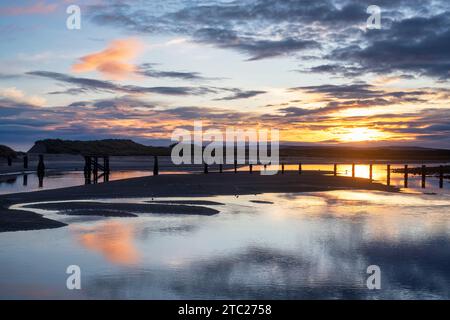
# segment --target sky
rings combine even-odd
[[[7,1],[0,2],[0,143],[25,152],[37,140],[51,138],[78,140],[126,138],[149,145],[169,145],[172,133],[176,128],[191,129],[195,121],[203,121],[204,129],[224,130],[228,127],[247,129],[279,129],[281,142],[294,144],[358,145],[371,146],[384,145],[450,148],[450,2],[443,0],[372,0],[368,1],[330,0],[303,1],[299,0],[150,0],[146,1],[66,0]],[[67,8],[74,4],[81,8],[81,29],[67,29]],[[377,5],[381,10],[380,29],[367,28],[369,5]]]

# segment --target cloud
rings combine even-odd
[[[28,104],[34,106],[41,106],[45,105],[46,101],[44,98],[35,95],[31,96],[29,96],[25,95],[22,91],[14,87],[9,87],[11,88],[0,88],[0,97],[2,97],[7,98],[19,103],[23,103]]]
[[[136,58],[143,50],[143,45],[139,40],[132,38],[128,39],[124,39],[112,41],[107,48],[99,52],[87,55],[79,59],[80,61],[72,66],[72,72],[81,73],[93,71],[98,71],[106,78],[114,80],[119,80],[127,78],[135,74],[136,70],[136,66],[129,62]]]
[[[4,7],[0,7],[0,15],[9,16],[31,15],[42,14],[48,14],[54,12],[58,8],[58,4],[54,3],[47,3],[44,1],[38,1],[37,3],[25,6],[16,6]]]
[[[118,92],[130,94],[145,94],[152,93],[164,95],[182,96],[189,95],[202,95],[216,92],[216,90],[208,87],[166,87],[162,86],[158,87],[146,87],[131,85],[121,85],[110,81],[106,81],[86,78],[72,77],[72,76],[60,73],[44,71],[32,71],[25,74],[47,78],[74,85],[77,87],[75,88],[70,88],[66,91],[52,92],[49,94],[76,94],[85,93],[86,91],[114,93]]]
[[[170,78],[184,80],[195,80],[193,81],[202,80],[218,80],[218,78],[212,79],[214,78],[209,78],[203,77],[200,73],[196,72],[191,72],[169,71],[160,71],[155,69],[151,63],[146,63],[139,66],[136,72],[140,75],[145,76],[151,78]]]
[[[225,101],[243,99],[251,98],[256,96],[259,95],[267,93],[266,91],[252,90],[247,91],[239,89],[232,89],[228,91],[232,91],[233,93],[232,95],[221,98],[215,99],[217,101]]]

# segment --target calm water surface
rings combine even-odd
[[[387,298],[408,299],[420,298],[450,299],[450,197],[445,191],[438,191],[434,194],[349,191],[333,191],[301,194],[268,194],[236,197],[230,196],[203,198],[224,203],[226,206],[214,206],[220,213],[213,216],[177,216],[150,214],[134,218],[67,217],[39,210],[47,216],[71,223],[69,227],[51,230],[5,233],[0,234],[0,298],[99,298],[236,299],[318,298],[383,299]],[[66,267],[74,264],[80,266],[82,271],[82,291],[70,291],[66,289]],[[382,273],[382,290],[372,292],[366,288],[366,268],[370,265],[379,265]],[[139,202],[149,199],[127,199],[120,202]],[[253,199],[273,202],[271,203],[252,203]]]

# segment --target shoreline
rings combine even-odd
[[[225,195],[244,195],[268,193],[293,193],[327,191],[342,189],[376,190],[390,192],[398,192],[397,188],[383,185],[379,183],[371,183],[368,179],[326,175],[330,172],[304,171],[301,176],[295,171],[270,176],[263,176],[256,172],[252,174],[244,172],[233,173],[233,172],[202,174],[180,174],[152,176],[113,181],[106,183],[32,192],[9,194],[0,196],[0,232],[35,230],[55,228],[66,226],[66,224],[45,218],[41,215],[27,211],[8,209],[13,205],[36,202],[55,201],[68,201],[104,199],[169,197],[199,197]],[[125,205],[122,210],[127,210]],[[173,212],[177,215],[181,212]]]

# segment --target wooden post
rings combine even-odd
[[[280,173],[284,174],[285,170],[285,165],[286,164],[282,163],[282,172]]]
[[[404,188],[408,188],[408,165],[405,165],[404,168]]]
[[[356,177],[355,176],[355,165],[353,162],[352,167],[352,178]]]
[[[299,175],[303,174],[302,173],[302,163],[299,163]]]
[[[42,188],[43,186],[43,181],[45,174],[45,170],[44,157],[43,155],[39,155],[39,160],[37,168],[37,172],[39,183],[39,188]]]
[[[387,186],[390,186],[390,179],[391,169],[391,165],[388,164],[387,167]]]
[[[85,184],[91,184],[92,165],[91,157],[87,156],[85,156],[85,165],[84,169],[85,179]]]
[[[439,177],[439,187],[442,189],[444,186],[444,168],[441,164],[440,168]]]
[[[23,176],[23,186],[27,186],[28,182],[28,176],[29,175],[25,174]]]
[[[249,164],[249,173],[252,174],[253,172],[253,164]]]
[[[204,166],[204,174],[208,174],[208,165],[205,161]]]
[[[7,158],[7,162],[8,166],[12,166],[12,159],[9,155]]]
[[[94,178],[93,176],[94,183],[98,183],[98,157],[94,157],[93,174]]]
[[[237,173],[237,160],[234,160],[234,173]]]
[[[369,167],[369,177],[370,181],[373,181],[373,164],[370,164]]]
[[[422,165],[422,188],[425,188],[426,186],[426,166],[424,165]]]
[[[25,155],[23,159],[23,165],[24,169],[28,169],[28,155]]]
[[[219,172],[222,173],[223,173],[223,165],[221,164],[219,164]]]
[[[154,162],[153,175],[155,176],[159,175],[159,168],[158,157],[156,156],[154,156]]]
[[[265,172],[267,168],[267,164],[264,164],[264,170]]]
[[[334,176],[337,176],[337,164],[334,164]]]

